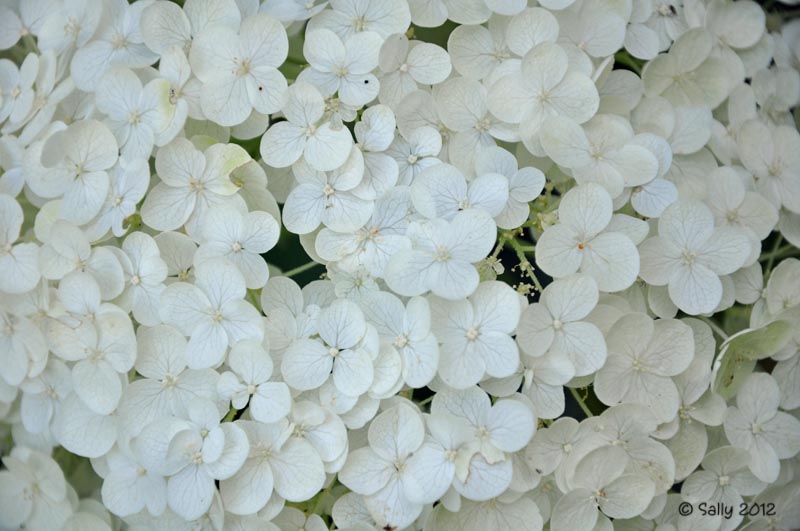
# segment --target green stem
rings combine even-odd
[[[699,319],[708,324],[715,333],[724,341],[728,339],[728,335],[722,328],[709,318],[703,316],[699,316]]]
[[[535,273],[534,269],[530,263],[530,262],[525,254],[526,250],[530,246],[524,246],[515,239],[511,238],[506,240],[514,250],[520,262],[519,266],[522,271],[532,280],[537,291],[541,294],[543,288]]]
[[[588,417],[592,417],[594,415],[585,403],[583,399],[578,392],[577,388],[571,388],[570,386],[569,390],[573,397],[586,415]]]
[[[316,262],[312,261],[310,262],[292,269],[283,273],[283,276],[292,277],[302,273],[313,268],[313,267],[321,265]]]
[[[640,64],[632,57],[626,52],[620,52],[615,55],[615,62],[630,67],[637,75],[641,75],[642,68]]]
[[[418,406],[422,406],[427,404],[431,402],[435,396],[436,395],[433,395],[417,403]]]
[[[254,307],[259,310],[259,312],[263,314],[263,311],[261,307],[259,299],[261,293],[258,293],[254,290],[247,290],[247,296],[249,300]]]
[[[28,34],[22,37],[23,47],[24,45],[26,55],[31,52],[39,55],[40,53],[35,38],[30,34]]]
[[[765,272],[765,275],[768,275],[772,270],[773,265],[775,260],[775,257],[780,247],[783,242],[783,235],[779,233],[776,239],[772,250],[770,253]]]

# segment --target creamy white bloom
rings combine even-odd
[[[321,340],[303,339],[294,342],[285,352],[282,360],[281,371],[285,381],[295,389],[304,390],[314,389],[322,385],[332,373],[333,383],[341,393],[356,397],[368,390],[373,381],[374,373],[372,361],[368,352],[360,343],[367,332],[367,326],[362,310],[354,303],[345,299],[338,299],[329,306],[321,310],[316,324]]]
[[[246,287],[244,278],[235,266],[222,257],[202,262],[195,267],[195,283],[178,282],[170,284],[161,295],[159,312],[164,323],[176,327],[186,336],[190,337],[186,354],[188,367],[194,369],[215,367],[222,362],[228,347],[243,339],[261,340],[264,334],[263,323],[257,310],[245,300]]]
[[[443,163],[432,166],[421,172],[410,188],[412,201],[417,212],[429,218],[440,218],[450,220],[460,211],[475,208],[483,210],[493,217],[500,215],[508,200],[509,180],[502,174],[490,173],[478,176],[468,183],[465,177],[456,167]]]
[[[558,44],[543,42],[532,49],[524,56],[519,72],[501,78],[490,87],[488,105],[492,113],[503,121],[514,124],[520,124],[519,134],[526,147],[534,154],[542,154],[539,137],[545,118],[552,116],[564,116],[573,120],[579,124],[586,122],[595,114],[599,105],[599,96],[595,86],[591,79],[579,70],[570,66],[567,52]]]
[[[463,389],[475,385],[486,376],[501,378],[509,376],[516,371],[520,363],[518,348],[510,335],[516,328],[519,320],[520,308],[516,292],[505,284],[495,281],[482,282],[467,300],[452,301],[431,297],[432,330],[440,343],[439,375],[446,384],[456,389]]]
[[[743,500],[742,495],[749,496],[757,494],[766,486],[749,471],[748,466],[750,459],[749,453],[742,449],[729,446],[723,446],[710,452],[703,458],[702,463],[703,470],[695,472],[687,478],[681,490],[681,496],[686,500],[692,503],[708,502],[713,503],[722,503],[726,506],[739,507]],[[721,530],[728,531],[736,528],[744,518],[735,510],[733,515],[725,520]]]
[[[106,247],[96,247],[92,248],[85,234],[73,224],[59,219],[52,226],[46,242],[41,248],[39,254],[39,267],[44,278],[51,280],[61,280],[70,273],[76,271],[88,273],[99,286],[102,299],[107,300],[113,299],[121,293],[125,286],[124,272],[116,254]]]
[[[77,88],[91,93],[97,88],[97,84],[108,69],[114,65],[127,66],[133,68],[141,68],[154,63],[159,57],[145,46],[140,27],[140,22],[146,3],[130,3],[120,0],[113,0],[104,4],[104,9],[98,10],[87,1],[86,11],[102,12],[102,23],[97,25],[98,31],[92,35],[91,40],[76,51],[70,62],[70,72]],[[73,21],[69,19],[63,30],[67,33],[75,31],[67,29]],[[90,24],[97,15],[85,13]],[[83,19],[79,18],[74,22],[80,25]]]
[[[757,373],[749,376],[737,393],[736,405],[728,408],[724,424],[726,436],[733,446],[747,450],[750,455],[749,468],[758,479],[765,482],[775,482],[781,469],[780,459],[788,459],[800,452],[800,421],[787,413],[778,410],[780,399],[780,391],[774,378],[768,374]]]
[[[335,32],[325,29],[320,29],[307,33],[303,46],[303,53],[310,66],[301,73],[297,80],[310,83],[318,88],[324,97],[337,93],[340,100],[346,105],[361,106],[377,97],[380,86],[378,79],[371,72],[378,67],[378,54],[383,40],[376,32],[364,31],[348,37],[344,42]]]
[[[59,528],[72,512],[70,501],[67,497],[68,491],[64,475],[58,465],[50,456],[22,446],[17,446],[3,460],[6,470],[0,471],[0,521],[4,527],[12,528],[21,526],[39,528]]]
[[[712,55],[713,39],[712,34],[702,28],[694,28],[684,33],[675,42],[668,52],[660,55],[648,63],[642,73],[646,96],[661,95],[676,105],[681,106],[703,105],[713,108],[720,104],[728,94],[729,84],[725,63]]]
[[[230,181],[230,175],[233,170],[249,161],[250,157],[243,148],[234,144],[214,144],[202,151],[198,149],[189,141],[179,137],[159,150],[156,156],[156,171],[161,181],[148,193],[142,206],[141,213],[144,223],[156,230],[165,231],[178,229],[185,224],[190,236],[198,235],[201,229],[204,216],[212,205],[233,201],[238,188]]]
[[[689,366],[694,354],[694,345],[691,328],[679,321],[671,319],[652,320],[644,314],[632,313],[619,319],[608,333],[608,359],[595,377],[595,388],[598,398],[608,405],[627,402],[645,405],[652,413],[654,420],[660,423],[671,421],[678,412],[679,402],[678,389],[670,377],[681,373]]]
[[[260,211],[244,213],[232,206],[222,204],[212,207],[205,217],[202,230],[203,239],[194,258],[196,264],[214,258],[225,258],[236,266],[244,277],[247,289],[259,289],[265,285],[269,277],[269,272],[266,263],[260,255],[274,247],[278,240],[280,230],[277,222],[270,214]]]
[[[646,476],[633,473],[625,473],[625,466],[629,459],[624,450],[614,446],[603,446],[588,453],[578,462],[570,489],[555,505],[550,523],[553,531],[572,530],[582,530],[587,531],[593,529],[600,516],[600,512],[612,518],[631,518],[643,512],[648,506],[654,495],[654,485]]]
[[[121,150],[121,155],[128,159],[149,158],[154,145],[164,145],[161,134],[167,127],[172,117],[169,105],[169,81],[162,79],[155,79],[143,85],[134,72],[126,68],[117,68],[110,70],[100,79],[95,91],[95,99],[98,109],[107,116],[106,122],[114,133]]]
[[[750,244],[746,235],[738,229],[731,227],[715,227],[712,213],[708,207],[697,201],[678,201],[666,209],[659,220],[658,235],[647,239],[640,247],[642,266],[640,274],[644,280],[653,285],[668,285],[670,298],[682,310],[691,314],[712,312],[722,298],[722,284],[718,276],[734,272],[743,265],[750,253]]]
[[[478,286],[479,276],[474,264],[485,257],[491,250],[495,237],[495,224],[489,215],[478,209],[470,209],[456,214],[450,222],[438,218],[422,222],[412,222],[407,233],[412,239],[412,250],[398,252],[390,259],[385,271],[385,279],[390,288],[398,294],[408,296],[420,295],[429,291],[441,297],[456,300],[470,295]]]
[[[216,384],[220,374],[211,369],[188,370],[186,353],[187,341],[177,329],[164,325],[158,325],[151,328],[141,327],[137,330],[137,357],[135,363],[136,372],[143,377],[132,382],[125,388],[118,412],[119,416],[123,419],[127,430],[134,436],[139,434],[143,428],[151,422],[172,415],[185,418],[190,403],[202,399],[217,400]]]
[[[615,230],[612,214],[612,201],[607,191],[597,183],[587,183],[571,190],[564,195],[558,207],[559,223],[546,229],[537,242],[536,251],[536,262],[544,272],[558,278],[579,272],[592,276],[601,290],[610,292],[619,291],[628,287],[634,282],[639,271],[639,257],[634,243],[625,232]]]
[[[48,338],[53,352],[64,360],[77,362],[72,368],[72,375],[74,391],[91,411],[99,415],[108,415],[117,408],[122,394],[123,386],[120,376],[125,374],[133,367],[136,357],[136,340],[131,321],[126,314],[119,312],[110,312],[97,315],[93,324],[88,322],[76,328],[62,322],[48,330]]]
[[[330,229],[340,232],[356,231],[366,224],[374,209],[374,201],[360,198],[357,187],[364,177],[364,157],[356,146],[348,147],[346,151],[350,154],[342,166],[332,171],[319,171],[304,160],[297,162],[292,169],[299,184],[291,191],[284,204],[283,221],[288,230],[300,234],[306,234],[315,230],[321,223]]]
[[[550,351],[568,356],[576,375],[583,376],[594,373],[606,362],[606,348],[605,341],[599,329],[593,324],[584,320],[597,304],[599,295],[597,284],[591,277],[584,275],[572,275],[555,281],[546,287],[542,293],[538,303],[527,306],[522,313],[517,331],[517,340],[524,353],[533,357],[539,357]]]
[[[377,277],[383,277],[387,262],[398,252],[410,249],[411,242],[406,233],[409,222],[409,210],[411,206],[408,191],[403,188],[397,187],[388,191],[376,201],[372,215],[363,227],[351,232],[336,232],[326,227],[318,233],[315,242],[315,249],[321,258],[334,262],[342,270],[352,273],[363,267],[368,273]]]
[[[401,403],[377,416],[370,425],[368,432],[369,445],[351,452],[339,476],[342,483],[355,492],[364,496],[366,506],[372,516],[379,525],[402,528],[413,522],[422,511],[423,504],[411,501],[408,492],[416,486],[417,482],[409,479],[414,469],[407,466],[410,455],[421,447],[425,433],[422,417],[415,408],[407,404]]]
[[[0,193],[0,291],[7,293],[20,293],[30,290],[38,283],[40,276],[40,270],[38,264],[38,247],[33,243],[17,243],[24,220],[23,212],[18,202],[13,197]]]
[[[41,157],[41,173],[34,173],[28,183],[34,192],[43,197],[50,198],[62,197],[61,214],[63,218],[78,224],[87,223],[99,213],[107,196],[110,187],[108,171],[117,162],[118,152],[118,144],[112,132],[103,124],[95,120],[86,120],[73,123],[65,129],[51,135],[42,147]]]
[[[218,25],[209,25],[194,39],[189,57],[194,73],[204,84],[201,94],[201,106],[205,116],[221,125],[231,126],[240,124],[245,121],[253,110],[263,114],[274,113],[283,107],[287,85],[284,75],[277,69],[285,60],[288,53],[288,40],[283,26],[276,20],[265,14],[256,14],[243,20],[237,32],[229,27]]]
[[[306,32],[310,32],[323,28],[331,30],[338,34],[343,40],[354,34],[365,31],[374,32],[384,38],[392,34],[405,32],[409,27],[411,20],[408,4],[405,0],[375,0],[354,2],[346,0],[331,0],[330,5],[331,9],[322,11],[311,19]]]
[[[508,178],[509,195],[508,200],[502,212],[495,217],[498,227],[504,229],[512,229],[518,227],[527,220],[530,212],[528,203],[534,200],[543,190],[545,183],[544,174],[538,169],[534,167],[527,167],[519,168],[516,158],[510,152],[495,146],[481,149],[475,159],[475,171],[476,175],[493,174],[500,174]]]
[[[227,357],[226,364],[232,369],[221,374],[217,386],[221,399],[230,400],[234,408],[243,409],[249,403],[249,412],[254,420],[266,423],[276,422],[288,414],[292,403],[288,386],[282,382],[269,382],[272,371],[272,361],[269,355],[260,344],[252,340],[243,340],[234,345]]]
[[[167,273],[166,263],[161,259],[159,249],[153,238],[141,232],[136,232],[127,236],[122,246],[125,255],[118,255],[124,271],[126,280],[126,288],[116,301],[123,309],[132,311],[134,318],[141,324],[153,326],[160,322],[158,307],[159,298],[164,288],[164,283]]]
[[[335,169],[343,165],[348,158],[352,139],[348,130],[342,126],[335,127],[323,119],[325,105],[322,95],[312,84],[297,82],[290,87],[286,96],[286,101],[281,109],[287,120],[273,125],[261,139],[260,152],[266,163],[275,167],[288,167],[303,157],[305,161],[317,170],[326,171]]]
[[[427,85],[433,85],[443,82],[449,75],[451,70],[450,57],[445,50],[434,44],[418,41],[410,41],[404,34],[396,34],[390,36],[384,41],[380,50],[379,63],[381,72],[379,97],[381,102],[394,108],[408,94],[418,89],[418,84]]]
[[[783,207],[795,213],[800,213],[800,135],[797,130],[783,125],[773,129],[757,120],[752,120],[745,123],[739,133],[737,146],[742,163],[754,174],[758,191],[778,208]]]

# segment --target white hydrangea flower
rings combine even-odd
[[[275,422],[289,414],[292,402],[288,386],[282,382],[269,382],[272,371],[272,361],[269,355],[259,343],[251,340],[243,340],[233,346],[225,361],[232,370],[222,373],[217,384],[220,397],[226,401],[230,400],[234,408],[243,409],[249,403],[249,411],[252,418],[257,421],[267,423]]]
[[[152,515],[162,515],[167,507],[166,482],[163,476],[154,473],[144,468],[140,465],[134,452],[127,448],[116,448],[103,457],[107,467],[103,479],[103,484],[100,491],[103,504],[108,510],[119,516],[124,517],[136,514],[146,508],[146,512]]]
[[[135,159],[131,160],[119,159],[113,171],[109,174],[110,182],[108,195],[97,216],[88,225],[86,231],[88,238],[93,241],[101,239],[110,230],[115,237],[122,237],[128,229],[122,225],[127,219],[136,212],[138,203],[144,198],[150,183],[150,170],[146,159]]]
[[[507,285],[497,281],[481,282],[467,300],[451,301],[431,297],[433,331],[440,343],[440,356],[438,374],[447,385],[456,389],[463,389],[475,385],[487,375],[496,378],[504,378],[514,373],[519,367],[519,354],[517,345],[510,336],[516,328],[519,320],[520,310],[517,293]]]
[[[747,450],[750,455],[749,468],[758,479],[767,483],[773,483],[778,477],[781,466],[780,459],[787,459],[795,456],[800,450],[800,421],[789,414],[778,410],[780,399],[780,391],[774,378],[768,374],[757,373],[749,376],[738,392],[736,398],[736,406],[729,407],[724,421],[725,435],[733,446]]]
[[[502,212],[495,217],[498,227],[504,229],[511,229],[519,227],[527,220],[530,213],[529,203],[537,198],[544,188],[545,182],[544,174],[538,169],[534,167],[518,168],[518,162],[512,154],[502,148],[493,146],[481,150],[475,159],[475,171],[477,175],[481,175],[493,173],[503,175],[509,179],[509,198]]]
[[[324,28],[334,31],[344,40],[357,33],[366,31],[375,32],[384,39],[392,34],[405,32],[410,24],[411,18],[408,4],[406,0],[372,0],[364,2],[353,2],[346,0],[331,0],[329,5],[333,9],[327,9],[312,17],[306,31],[310,32]]]
[[[41,433],[49,429],[54,418],[60,411],[61,403],[73,390],[72,379],[70,369],[62,362],[55,358],[50,358],[44,370],[34,378],[28,378],[19,385],[23,394],[20,403],[20,413],[22,422],[26,430],[32,433]]]
[[[298,82],[291,85],[286,96],[286,101],[281,110],[288,120],[274,124],[261,139],[260,152],[265,162],[271,166],[280,168],[290,166],[302,157],[312,167],[321,171],[333,170],[343,165],[350,154],[352,138],[348,130],[342,126],[335,127],[323,119],[325,104],[322,96],[314,86],[307,83]]]
[[[487,108],[487,91],[483,84],[473,79],[454,77],[436,88],[436,102],[443,122],[450,131],[452,136],[448,146],[449,159],[458,167],[469,175],[475,174],[480,175],[474,167],[475,159],[487,148],[495,145],[495,139],[511,142],[520,141],[516,126],[502,122],[494,117]]]
[[[412,250],[397,252],[388,262],[385,272],[385,279],[390,288],[400,295],[409,296],[421,295],[429,291],[440,297],[455,300],[468,296],[478,287],[479,273],[473,264],[487,256],[494,244],[496,225],[489,215],[478,209],[470,209],[456,214],[450,222],[438,218],[422,222],[411,222],[408,233],[412,240]]]
[[[64,475],[59,466],[50,456],[22,446],[17,446],[3,460],[6,470],[0,471],[0,523],[5,527],[60,528],[72,511],[68,494],[68,490]]]
[[[91,411],[99,415],[107,415],[116,410],[122,396],[123,386],[119,376],[126,374],[134,365],[136,357],[136,340],[131,321],[126,314],[119,312],[110,312],[97,315],[93,324],[87,322],[75,329],[64,323],[49,330],[48,337],[53,352],[64,360],[77,362],[72,368],[74,391]]]
[[[453,30],[448,39],[448,49],[454,69],[465,77],[476,80],[481,80],[487,77],[501,65],[508,65],[514,56],[509,47],[511,42],[519,42],[520,46],[515,46],[515,53],[522,56],[531,48],[524,49],[529,44],[544,42],[554,42],[557,36],[557,24],[553,16],[548,13],[549,19],[534,22],[528,27],[524,22],[532,22],[527,16],[516,17],[521,23],[516,24],[517,30],[510,30],[511,22],[507,24],[498,17],[494,17],[489,20],[488,28],[479,24],[484,21],[469,22]],[[479,0],[471,4],[481,7]],[[461,11],[461,7],[455,7],[454,13]],[[528,31],[533,26],[533,32]],[[464,9],[466,17],[468,12]]]
[[[476,386],[461,390],[443,390],[437,393],[432,403],[431,410],[432,415],[450,415],[466,420],[473,431],[473,437],[459,453],[456,462],[456,477],[453,487],[461,496],[474,501],[484,501],[498,496],[506,490],[511,483],[513,470],[510,454],[518,451],[528,444],[536,429],[536,418],[529,405],[516,397],[496,401],[493,406],[488,395]]]
[[[615,230],[612,214],[612,201],[607,191],[598,184],[589,183],[579,186],[566,193],[559,204],[559,223],[546,229],[537,242],[536,251],[536,262],[544,272],[556,278],[567,276],[579,271],[593,277],[600,289],[609,292],[620,291],[632,285],[639,271],[638,253],[632,239],[623,232]]]
[[[31,290],[38,282],[41,274],[38,262],[39,249],[35,243],[16,243],[19,238],[24,220],[23,211],[18,202],[12,197],[4,194],[0,194],[0,272],[0,292],[11,293],[21,293]]]
[[[186,139],[178,138],[158,151],[156,158],[156,171],[161,181],[147,195],[141,209],[142,220],[148,226],[159,231],[168,231],[177,229],[185,224],[190,236],[198,234],[201,230],[203,219],[211,206],[233,201],[238,188],[230,181],[230,175],[233,170],[249,161],[250,157],[242,147],[232,144],[213,144],[202,152]]]
[[[429,218],[439,218],[450,220],[460,211],[475,208],[483,210],[493,217],[499,216],[505,207],[509,197],[509,180],[503,175],[495,173],[482,174],[468,182],[464,175],[455,167],[449,164],[441,163],[428,168],[421,172],[410,188],[412,202],[417,212]]]
[[[435,85],[443,82],[449,76],[451,69],[450,57],[444,49],[434,44],[418,41],[410,41],[404,34],[396,34],[390,36],[384,41],[380,50],[379,63],[381,72],[379,98],[381,102],[393,108],[397,106],[405,96],[418,89],[418,84],[427,85]]]
[[[32,53],[27,55],[25,59],[19,67],[7,59],[0,60],[0,93],[3,97],[0,103],[0,122],[20,123],[27,117],[32,107],[35,94],[33,86],[39,69],[39,57]]]
[[[142,325],[153,326],[160,323],[159,312],[159,298],[165,287],[164,282],[167,275],[167,264],[161,259],[159,249],[154,239],[142,232],[134,232],[127,236],[122,245],[123,255],[119,255],[126,279],[126,288],[116,301],[123,309],[131,311],[135,319]]]
[[[110,67],[117,65],[135,68],[140,68],[153,64],[159,57],[145,46],[140,27],[140,23],[143,11],[148,3],[133,3],[114,0],[104,4],[104,9],[100,10],[90,5],[86,5],[86,10],[102,12],[102,23],[97,25],[98,31],[93,34],[89,42],[79,48],[72,57],[70,64],[70,73],[77,88],[87,92],[92,92],[97,88],[97,84]],[[88,15],[87,19],[90,24],[97,15]],[[64,32],[72,22],[68,17]],[[75,22],[80,25],[83,19],[79,18]]]
[[[750,253],[750,243],[744,232],[732,227],[715,227],[713,215],[710,209],[700,202],[680,200],[667,208],[658,221],[658,235],[647,239],[640,247],[642,266],[640,274],[645,281],[656,286],[668,285],[670,299],[681,309],[691,315],[712,312],[722,299],[722,284],[718,276],[734,272],[744,264]]]
[[[750,460],[750,455],[746,450],[730,446],[723,446],[710,452],[703,458],[702,463],[703,470],[694,472],[686,480],[681,490],[681,496],[691,503],[722,503],[726,506],[739,507],[743,502],[742,496],[754,496],[764,489],[765,484],[757,479],[748,468]],[[744,517],[737,510],[733,515],[725,520],[721,530],[728,531],[735,529],[742,521]]]
[[[395,253],[410,249],[411,243],[406,233],[409,222],[410,197],[407,191],[399,188],[393,188],[377,199],[372,216],[362,227],[352,232],[336,232],[326,227],[318,233],[315,242],[315,249],[321,258],[334,262],[344,271],[352,273],[362,267],[371,275],[382,278],[387,263]]]
[[[754,174],[757,190],[777,208],[783,207],[794,213],[800,213],[800,156],[800,135],[797,130],[784,126],[771,129],[760,121],[752,120],[744,124],[739,132],[737,145],[742,163]]]
[[[608,359],[595,376],[595,390],[599,399],[609,406],[619,403],[632,403],[644,405],[651,411],[654,420],[659,423],[669,422],[676,416],[680,403],[678,389],[670,377],[678,375],[688,367],[694,354],[694,343],[691,328],[676,319],[660,319],[654,321],[644,314],[633,313],[622,317],[616,322],[608,333]]]
[[[677,106],[706,106],[713,108],[720,104],[729,93],[729,81],[725,63],[712,55],[713,38],[711,33],[702,28],[694,28],[681,35],[667,53],[660,55],[648,63],[642,73],[646,96],[656,96],[661,95]]]
[[[413,129],[407,136],[403,135],[401,129],[401,135],[397,135],[392,143],[385,152],[397,162],[399,170],[398,185],[409,185],[413,183],[418,175],[427,168],[442,162],[437,156],[443,151],[442,137],[436,129],[426,125]]]
[[[162,79],[155,79],[143,86],[141,82],[134,72],[125,68],[114,68],[105,74],[96,85],[95,98],[98,109],[108,116],[106,122],[111,128],[121,148],[121,155],[127,159],[149,158],[154,145],[163,145],[161,134],[166,128],[171,118],[169,103],[169,81]]]
[[[557,11],[557,18],[560,30],[559,35],[559,42],[566,42],[575,46],[584,53],[593,58],[604,58],[612,55],[623,46],[626,36],[626,24],[631,13],[620,13],[624,9],[615,10],[610,3],[605,2],[593,3],[581,2],[577,9]]]
[[[98,285],[102,299],[109,300],[116,298],[123,290],[125,286],[124,272],[116,254],[106,247],[96,247],[92,248],[84,233],[73,224],[59,219],[52,226],[46,242],[41,248],[39,254],[39,266],[43,277],[50,280],[59,280],[75,271],[88,273]]]
[[[135,441],[146,459],[142,464],[149,470],[167,477],[166,497],[169,508],[177,514],[187,520],[196,519],[208,511],[216,492],[215,481],[224,481],[235,475],[242,467],[250,453],[249,435],[236,423],[220,423],[218,409],[211,401],[194,401],[187,405],[187,419],[171,417],[157,420],[146,427]]]
[[[50,198],[62,197],[61,214],[63,218],[78,224],[87,223],[99,213],[106,199],[110,186],[108,171],[114,166],[118,157],[118,144],[112,132],[103,124],[95,120],[84,120],[73,123],[63,130],[51,135],[42,147],[41,170],[35,173],[28,182],[34,192],[43,197]]]
[[[206,117],[221,125],[231,126],[240,124],[246,120],[253,110],[263,114],[270,114],[282,108],[287,86],[286,80],[278,68],[285,60],[288,53],[288,39],[282,24],[266,14],[256,14],[243,20],[237,32],[232,28],[222,25],[209,25],[194,39],[189,57],[194,73],[204,84],[201,94],[202,110]]]
[[[351,396],[357,397],[368,390],[373,381],[374,371],[372,361],[368,352],[360,343],[367,333],[367,324],[362,311],[355,303],[345,299],[338,299],[329,306],[321,310],[316,323],[321,341],[310,339],[302,339],[295,342],[287,349],[282,358],[281,373],[288,384],[297,390],[308,390],[320,387],[332,373],[333,381],[339,392]]]
[[[375,326],[379,334],[394,345],[398,350],[402,359],[402,376],[407,385],[417,388],[427,385],[435,376],[439,361],[439,350],[436,337],[431,333],[431,323],[430,306],[426,299],[419,297],[412,297],[405,306],[396,296],[386,292],[377,292],[366,297],[360,304],[369,322]]]
[[[597,283],[588,275],[572,275],[555,281],[546,287],[540,296],[539,303],[530,305],[522,312],[517,332],[517,340],[524,353],[533,357],[539,357],[550,351],[566,356],[574,366],[574,371],[577,376],[584,376],[594,373],[606,362],[606,344],[601,332],[594,323],[583,321],[597,305],[599,294]]]
[[[654,495],[654,485],[646,476],[634,473],[625,473],[625,465],[630,460],[623,449],[613,446],[603,446],[588,453],[578,462],[569,490],[557,503],[553,509],[550,524],[553,531],[572,530],[588,531],[593,529],[601,513],[612,518],[631,518],[640,514],[647,508]]]
[[[418,484],[410,478],[415,468],[408,466],[410,456],[423,445],[425,430],[421,415],[410,405],[401,403],[377,416],[370,425],[368,432],[369,445],[351,452],[339,476],[341,482],[356,493],[363,495],[367,509],[378,524],[400,529],[409,525],[417,518],[423,509],[423,504],[412,502],[408,492]]]
[[[634,131],[628,122],[622,118],[612,115],[601,114],[594,117],[581,127],[569,118],[561,117],[548,118],[544,123],[540,139],[545,152],[558,164],[571,170],[574,178],[580,184],[592,182],[602,185],[613,198],[619,197],[625,187],[633,187],[646,184],[655,178],[658,170],[658,160],[648,149],[633,143]]]
[[[287,229],[298,234],[307,234],[313,232],[321,224],[336,232],[346,232],[355,231],[363,227],[374,211],[374,201],[360,198],[357,187],[364,177],[364,158],[357,146],[348,147],[349,156],[341,167],[332,171],[318,171],[302,160],[294,165],[293,172],[299,184],[291,191],[284,204],[283,222]]]
[[[141,30],[143,39],[149,48],[162,56],[170,47],[177,46],[188,51],[192,44],[192,39],[207,27],[221,26],[236,30],[240,25],[242,16],[235,0],[191,0],[186,2],[182,10],[179,5],[169,2],[154,2],[146,7],[141,16]]]
[[[309,83],[317,87],[324,97],[337,93],[340,100],[346,105],[361,106],[377,97],[380,86],[378,79],[371,72],[378,67],[378,55],[383,39],[375,32],[363,31],[349,37],[343,41],[335,32],[325,29],[320,29],[307,33],[302,50],[310,66],[297,77],[299,81]]]
[[[217,400],[216,385],[220,375],[212,369],[187,369],[187,359],[186,355],[187,341],[177,329],[164,325],[158,325],[151,328],[141,327],[137,330],[137,356],[135,364],[136,372],[143,377],[131,382],[124,391],[118,411],[119,416],[124,420],[127,430],[134,436],[138,435],[144,427],[156,420],[171,415],[185,418],[189,404],[199,400]]]
[[[248,289],[259,289],[265,285],[269,277],[267,264],[260,255],[274,247],[278,240],[280,229],[274,218],[266,212],[255,211],[244,214],[232,206],[221,204],[212,207],[205,217],[202,231],[203,239],[194,258],[196,264],[213,258],[225,258],[236,266],[242,274]]]
[[[591,79],[579,70],[570,66],[567,52],[560,46],[554,43],[544,42],[531,49],[524,57],[519,72],[504,76],[490,87],[488,103],[489,109],[499,119],[512,124],[520,124],[519,134],[526,147],[535,154],[543,154],[539,141],[539,135],[545,118],[552,116],[563,116],[571,119],[580,124],[589,120],[597,111],[599,104],[599,96],[595,86]]]
[[[223,258],[209,259],[195,266],[195,284],[183,282],[172,283],[161,294],[159,311],[163,322],[177,328],[186,336],[190,337],[186,354],[188,366],[193,369],[215,367],[223,361],[228,347],[243,339],[263,340],[264,330],[260,314],[251,304],[245,301],[246,287],[244,278],[235,266]]]

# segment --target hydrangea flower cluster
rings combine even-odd
[[[0,529],[71,530],[623,531],[800,529],[800,106],[800,23],[779,3],[765,9],[750,0],[2,0],[0,12]]]

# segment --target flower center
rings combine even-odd
[[[465,335],[469,342],[470,341],[474,341],[479,337],[480,333],[477,327],[471,327],[466,331]]]
[[[447,247],[443,246],[437,246],[435,255],[434,256],[434,260],[438,262],[445,262],[451,260],[451,255]]]

